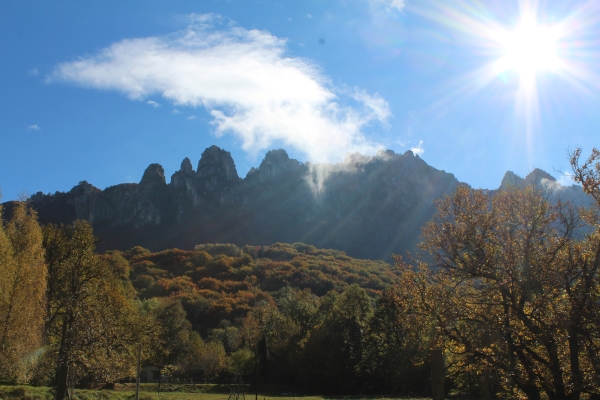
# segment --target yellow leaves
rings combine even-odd
[[[31,366],[29,354],[40,347],[43,322],[45,311],[44,296],[46,288],[46,266],[44,262],[44,251],[42,245],[42,233],[35,213],[23,202],[17,202],[12,211],[12,218],[5,224],[0,219],[0,376],[10,379],[26,380]]]
[[[597,203],[600,203],[600,150],[593,148],[591,153],[587,160],[580,164],[580,159],[582,152],[581,148],[578,148],[569,154],[570,158],[570,162],[573,172],[573,177],[574,181],[581,184],[584,191],[593,197]]]
[[[422,248],[433,254],[432,267],[416,260],[420,269],[416,271],[407,263],[397,260],[403,285],[416,299],[411,305],[420,313],[429,315],[433,328],[432,343],[444,342],[452,355],[453,370],[459,377],[470,371],[479,373],[493,367],[500,381],[504,381],[514,397],[519,397],[519,388],[539,391],[560,386],[567,388],[565,393],[547,392],[548,396],[566,396],[583,386],[565,384],[575,380],[584,372],[576,365],[600,365],[600,358],[582,337],[600,337],[600,300],[597,258],[600,253],[600,233],[595,225],[589,225],[578,234],[585,236],[580,240],[576,239],[574,228],[582,225],[577,214],[566,204],[551,205],[544,194],[534,187],[504,189],[492,196],[487,192],[460,186],[452,197],[447,197],[438,203],[438,211],[433,220],[424,228]],[[572,364],[573,351],[577,354],[577,364]]]

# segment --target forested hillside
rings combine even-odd
[[[197,245],[195,251],[186,251],[175,249],[154,253],[138,247],[125,252],[109,252],[111,259],[122,257],[128,261],[131,272],[131,281],[140,299],[144,300],[157,297],[169,297],[181,300],[195,329],[206,332],[225,320],[231,323],[246,316],[249,311],[261,301],[274,304],[274,297],[282,290],[306,291],[314,296],[321,297],[332,291],[341,292],[349,285],[356,284],[365,289],[370,296],[378,296],[386,288],[397,282],[398,277],[392,266],[384,262],[354,259],[339,251],[317,249],[313,246],[298,243],[292,245],[278,243],[268,247],[258,247],[246,246],[242,249],[230,244],[213,244]]]
[[[79,221],[67,226],[48,225],[40,229],[35,220],[35,212],[20,202],[7,224],[7,235],[11,238],[13,224],[21,225],[24,217],[36,230],[27,239],[32,249],[18,248],[26,255],[38,248],[36,272],[15,264],[17,275],[4,275],[2,293],[8,294],[0,305],[1,318],[12,320],[11,306],[18,303],[31,315],[38,313],[37,327],[16,321],[7,326],[8,336],[1,338],[3,360],[13,360],[1,365],[0,378],[11,381],[53,385],[65,396],[68,384],[83,385],[108,383],[131,379],[134,375],[136,343],[143,343],[142,363],[160,365],[171,378],[199,382],[228,382],[234,379],[306,392],[335,393],[423,391],[428,387],[424,366],[413,367],[409,357],[422,358],[424,349],[403,323],[402,311],[388,307],[398,302],[399,269],[385,262],[355,259],[340,251],[319,249],[302,243],[238,247],[232,244],[201,244],[189,251],[173,249],[153,253],[141,247],[97,254],[90,223]],[[8,292],[4,290],[27,276],[38,278],[39,285]],[[18,342],[26,332],[38,332],[25,343]],[[46,291],[45,302],[31,294]]]

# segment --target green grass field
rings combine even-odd
[[[141,384],[139,400],[228,400],[229,392],[228,387],[221,385],[182,385],[178,387],[162,387],[163,391],[158,395],[158,384]],[[135,398],[135,392],[134,385],[118,385],[114,390],[96,390],[74,389],[74,398],[78,400],[129,400]],[[8,399],[49,400],[53,399],[52,389],[48,387],[36,387],[23,385],[17,386],[0,385],[0,400]],[[258,400],[292,400],[296,399],[309,400],[330,400],[337,397],[302,396],[292,397],[265,395],[258,394]],[[349,397],[340,396],[339,399],[376,399],[383,400],[386,398],[353,396]],[[245,395],[245,400],[255,400],[255,395],[249,393]],[[178,391],[165,392],[164,389],[175,389]]]

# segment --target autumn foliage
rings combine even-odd
[[[430,392],[428,354],[432,347],[444,349],[448,394],[461,398],[494,399],[583,399],[600,394],[600,153],[596,148],[583,164],[580,149],[570,154],[575,180],[598,202],[595,209],[578,209],[539,187],[509,187],[493,192],[463,186],[438,202],[435,217],[424,226],[419,254],[395,258],[395,264],[351,258],[341,251],[319,249],[302,243],[239,247],[232,244],[198,244],[194,250],[171,249],[155,253],[141,247],[97,254],[91,225],[80,220],[68,226],[39,226],[27,204],[21,202],[0,228],[0,379],[16,382],[30,381],[57,386],[57,397],[66,396],[69,386],[132,380],[134,373],[136,343],[143,344],[142,363],[161,365],[170,377],[198,382],[245,382],[312,393],[426,395]]]
[[[448,375],[452,378],[454,392],[482,398],[578,399],[586,394],[598,394],[600,378],[600,253],[599,208],[592,210],[578,210],[560,201],[552,205],[548,200],[548,194],[536,187],[510,188],[493,193],[464,186],[439,202],[437,215],[424,227],[422,249],[429,255],[425,261],[396,259],[402,271],[403,288],[408,293],[406,306],[418,315],[431,346],[445,349]],[[580,152],[574,152],[572,160],[576,180],[588,193],[598,199],[598,151],[594,150],[592,156],[581,167],[578,163]]]

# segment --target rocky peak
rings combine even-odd
[[[290,159],[286,151],[282,148],[278,149],[271,150],[266,154],[264,159],[259,168],[261,168],[265,165],[283,165],[287,164]]]
[[[510,186],[517,187],[522,187],[530,185],[539,186],[542,182],[544,180],[551,182],[556,182],[555,178],[546,172],[540,169],[536,168],[531,172],[524,178],[520,177],[511,171],[507,171],[504,177],[501,182],[500,189],[505,189]]]
[[[180,171],[181,172],[188,174],[193,174],[194,172],[190,159],[187,157],[182,161]]]
[[[511,171],[507,171],[504,176],[501,182],[500,189],[506,189],[509,187],[519,187],[524,184],[523,183],[524,180],[513,172]]]
[[[377,157],[385,160],[393,158],[397,155],[396,154],[393,150],[388,149],[386,150],[378,150],[377,153]]]
[[[264,181],[281,175],[287,172],[300,168],[301,164],[300,162],[294,159],[290,159],[286,151],[282,149],[276,149],[268,152],[258,169],[262,181]]]
[[[347,166],[358,167],[366,164],[372,161],[374,157],[364,155],[359,153],[349,153],[345,155],[343,163]],[[385,159],[382,156],[381,159]],[[378,158],[379,156],[379,151],[378,153]]]
[[[101,192],[101,190],[84,180],[85,181],[80,181],[78,185],[74,186],[71,190],[70,193],[77,196],[82,195],[87,195],[93,193]]]
[[[217,180],[223,179],[228,182],[240,180],[232,157],[230,153],[214,145],[203,152],[198,164],[197,175],[200,178],[217,178]]]
[[[149,165],[145,171],[139,185],[166,185],[166,181],[163,168],[160,164],[154,163]]]
[[[551,182],[555,182],[557,180],[556,179],[546,172],[540,169],[536,168],[525,177],[524,182],[525,184],[529,184],[538,185],[540,184],[542,180],[547,180]]]

